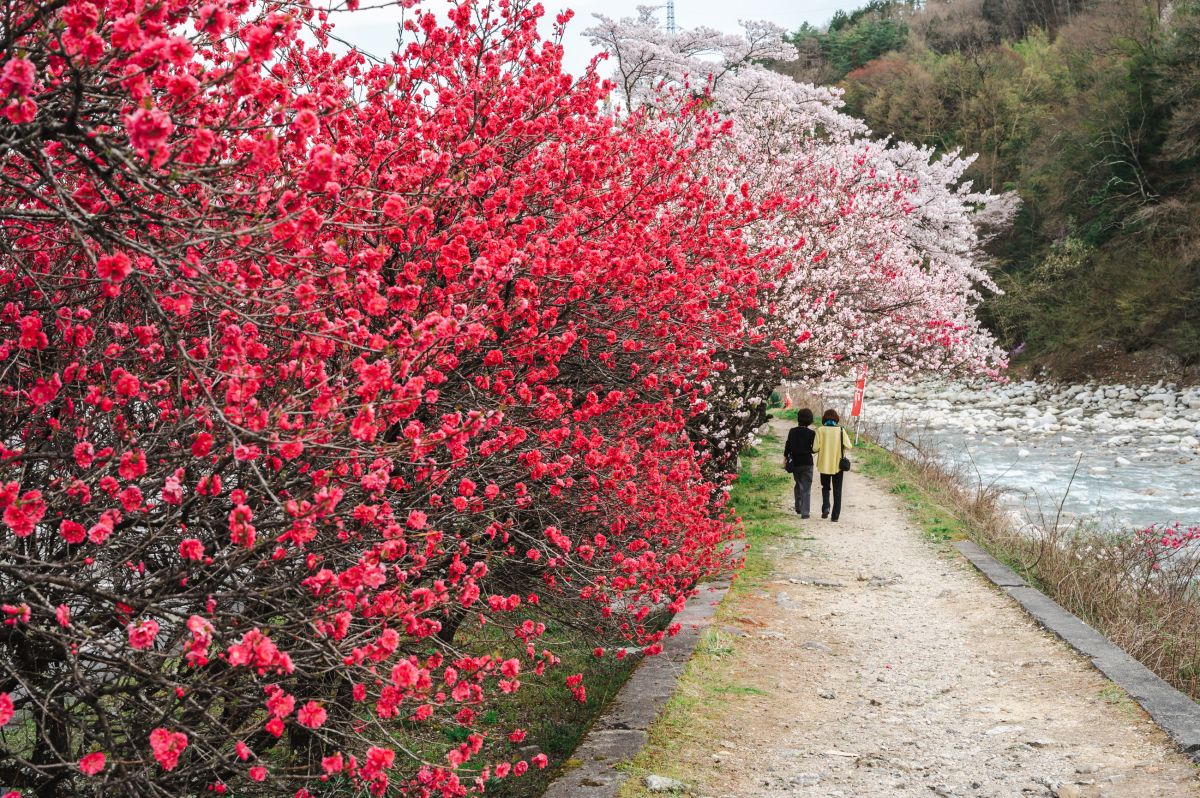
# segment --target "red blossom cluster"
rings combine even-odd
[[[518,749],[526,734],[485,720],[491,703],[552,678],[586,701],[582,675],[557,673],[553,627],[595,635],[597,656],[661,650],[663,615],[680,608],[699,580],[728,566],[737,529],[724,506],[725,472],[714,468],[696,419],[712,417],[707,398],[728,380],[728,354],[770,345],[787,373],[789,348],[762,331],[795,245],[747,232],[780,197],[754,198],[714,156],[729,127],[703,107],[682,108],[670,123],[654,113],[604,113],[608,86],[591,71],[578,80],[562,73],[560,45],[537,34],[541,9],[516,0],[460,0],[441,18],[407,3],[401,49],[385,63],[329,52],[327,14],[305,0],[9,0],[0,15],[0,620],[0,785],[26,796],[95,796],[466,795],[549,762]]]
[[[1171,524],[1154,524],[1134,531],[1133,539],[1136,549],[1142,552],[1145,558],[1145,567],[1156,571],[1165,567],[1170,568],[1174,562],[1184,560],[1193,561],[1196,557],[1197,542],[1200,541],[1200,526],[1187,526],[1178,521]]]

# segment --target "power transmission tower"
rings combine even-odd
[[[668,33],[673,35],[677,32],[676,27],[674,0],[667,0],[666,7],[666,30]]]

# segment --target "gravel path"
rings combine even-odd
[[[785,543],[776,560],[774,578],[758,593],[742,598],[723,628],[737,637],[729,663],[731,682],[748,688],[724,696],[716,731],[681,740],[677,753],[697,777],[696,796],[944,796],[1130,796],[1200,796],[1195,768],[1133,703],[1057,639],[1039,629],[1020,608],[990,586],[957,555],[937,552],[908,522],[896,499],[879,485],[854,472],[847,476],[846,502],[840,522],[795,519],[810,539]]]

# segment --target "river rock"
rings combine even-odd
[[[680,793],[688,790],[688,785],[681,781],[670,778],[652,774],[647,776],[643,779],[643,783],[647,790],[654,793]]]
[[[1155,403],[1170,406],[1174,406],[1176,402],[1175,394],[1162,392],[1164,393],[1153,393],[1143,396],[1141,401],[1146,404]]]

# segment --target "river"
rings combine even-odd
[[[862,427],[903,453],[913,441],[971,484],[1002,488],[1004,503],[1020,523],[1044,524],[1055,519],[1061,502],[1064,520],[1090,521],[1104,529],[1145,526],[1156,523],[1200,524],[1200,387],[1178,389],[1173,385],[1062,385],[1034,382],[1001,384],[927,383],[866,386]],[[848,409],[853,386],[846,384],[823,391]]]

